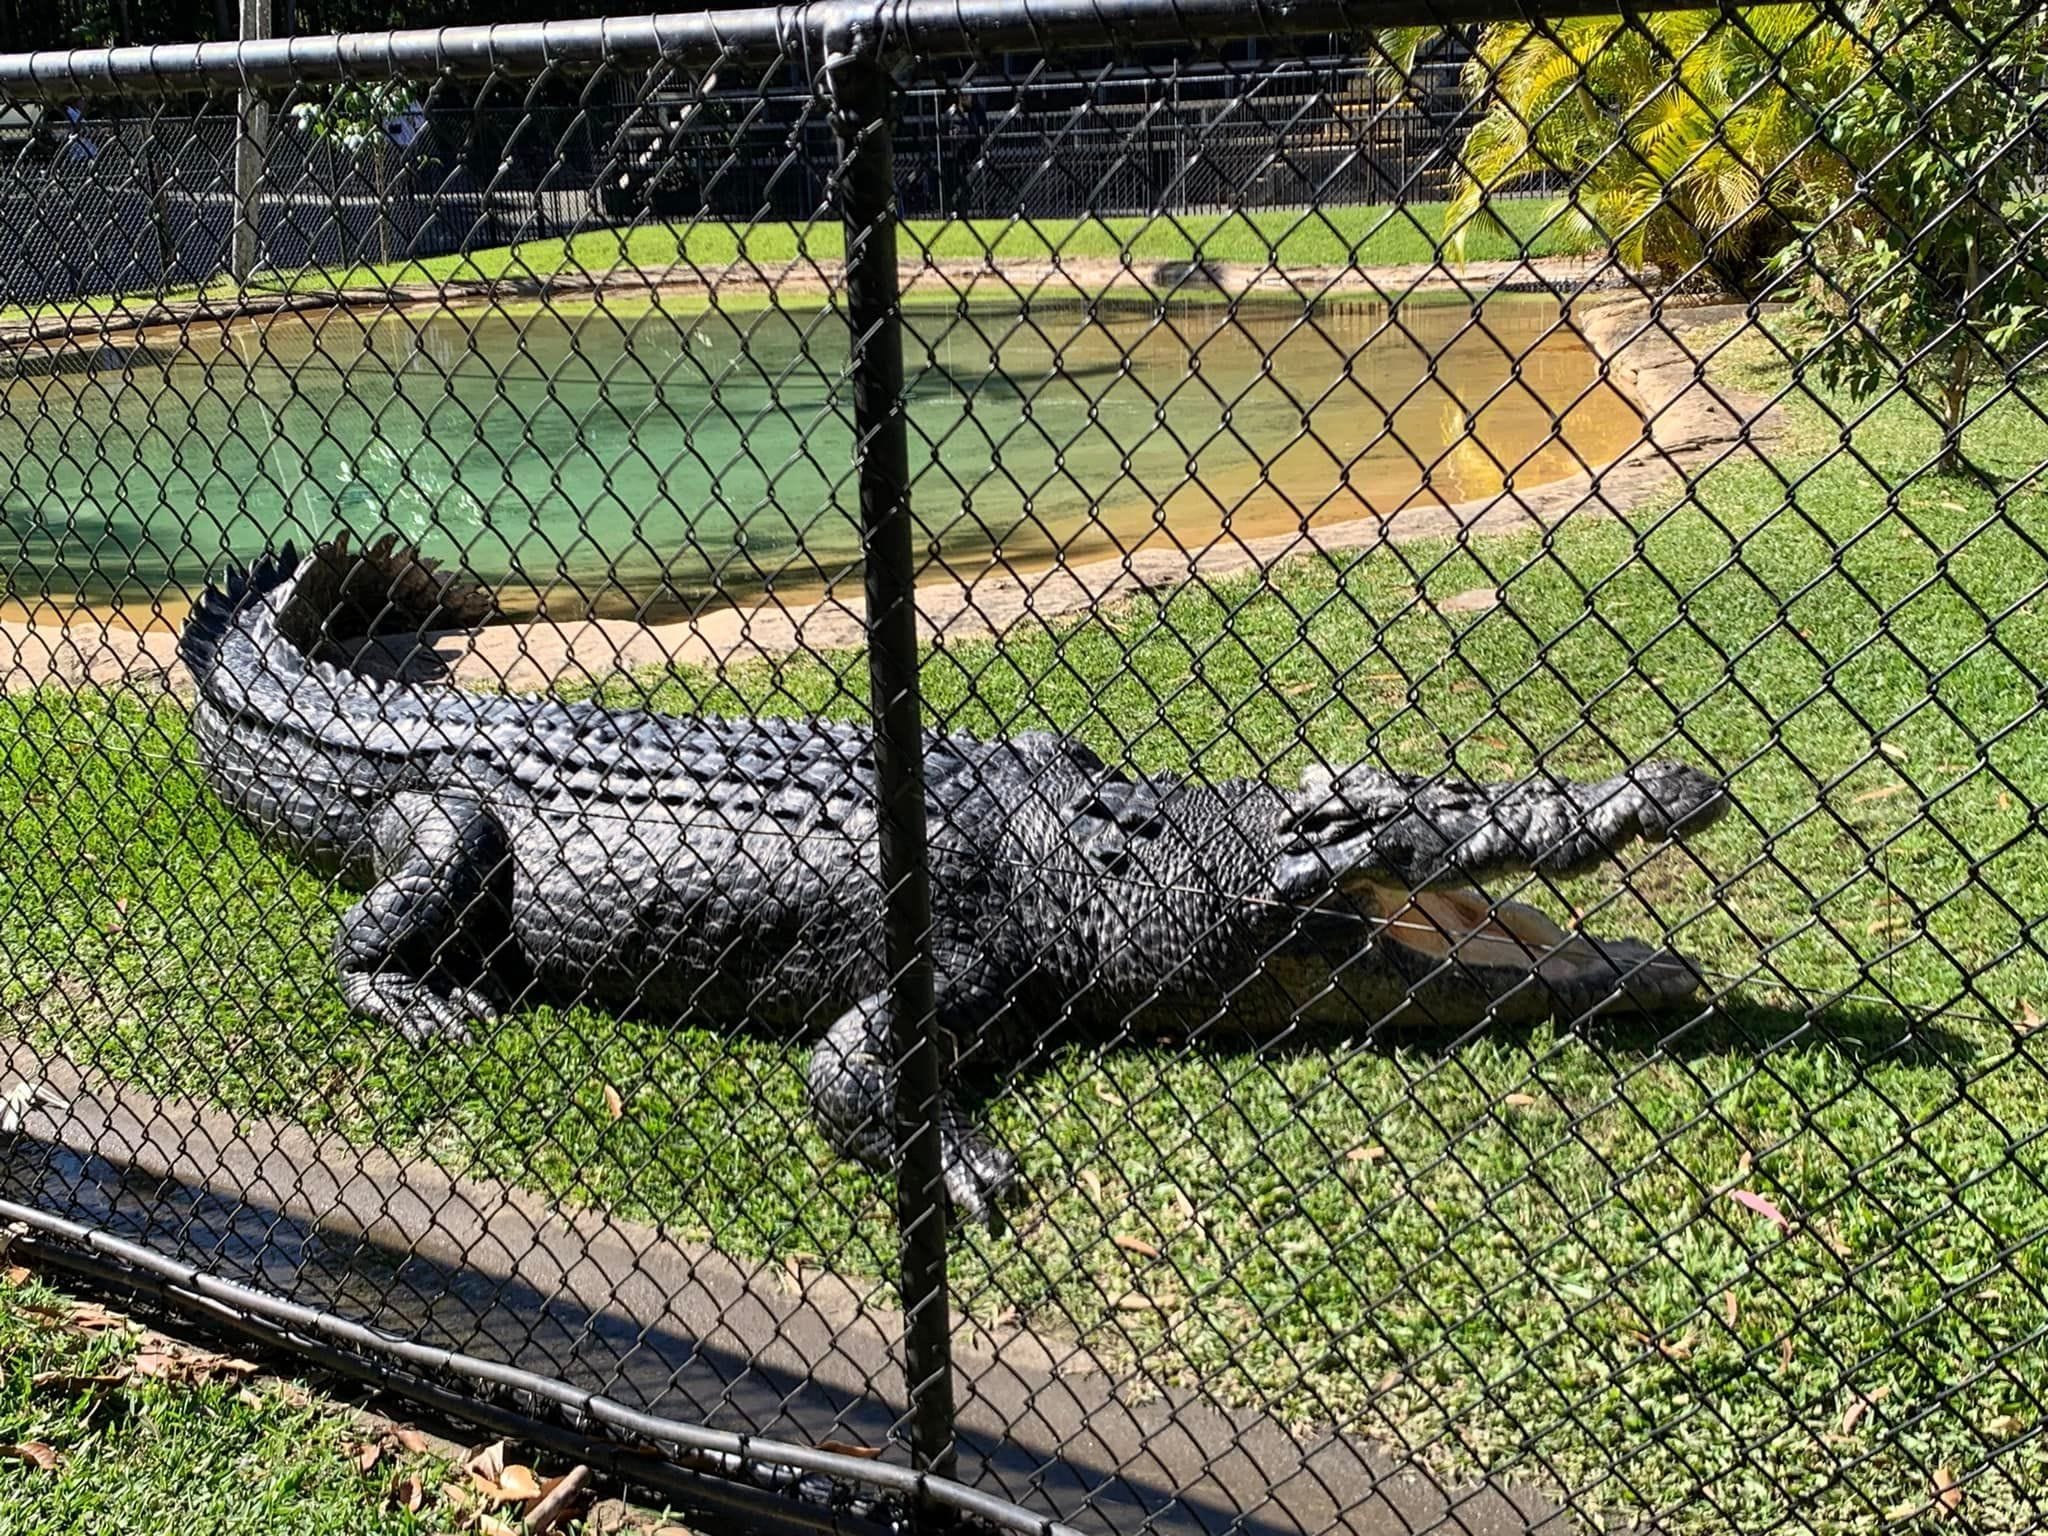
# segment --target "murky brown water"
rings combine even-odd
[[[42,370],[6,382],[0,441],[10,542],[5,616],[45,619],[82,601],[143,624],[173,619],[206,571],[286,537],[397,531],[513,594],[509,607],[669,616],[706,602],[813,591],[845,581],[859,560],[844,327],[830,311],[678,315],[644,308],[514,320],[493,310],[278,316],[100,352],[78,368]],[[914,500],[927,553],[957,577],[1002,561],[1028,566],[1101,557],[1167,538],[1192,547],[1459,502],[1560,479],[1611,460],[1636,440],[1640,422],[1547,297],[1499,296],[1478,311],[1451,295],[1402,302],[1191,302],[1167,307],[1113,299],[911,310],[907,330]]]

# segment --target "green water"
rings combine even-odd
[[[851,403],[844,322],[830,310],[682,314],[645,306],[626,312],[333,311],[151,333],[139,348],[34,361],[6,383],[0,439],[10,599],[176,604],[225,559],[289,537],[396,531],[506,589],[511,608],[667,614],[713,599],[811,591],[858,570]],[[923,554],[958,576],[1000,560],[1094,559],[1162,537],[1193,546],[1490,494],[1509,471],[1522,489],[1608,459],[1636,437],[1637,421],[1545,298],[1489,300],[1478,320],[1464,302],[1274,304],[1058,302],[909,310],[906,327],[913,484]]]

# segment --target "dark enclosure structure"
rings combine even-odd
[[[2048,584],[2043,12],[2031,5],[1698,8],[1220,0],[830,0],[773,9],[0,56],[0,829],[0,1206],[12,1250],[754,1526],[1108,1533],[2042,1529],[2048,1458],[2048,1084],[2043,594]]]

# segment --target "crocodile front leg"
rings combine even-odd
[[[508,931],[510,865],[503,831],[482,806],[466,797],[401,792],[380,811],[373,826],[375,882],[360,902],[343,915],[335,947],[342,993],[355,1012],[394,1027],[411,1043],[466,1039],[469,1024],[493,1021],[498,1009],[476,986],[488,976],[493,949]]]
[[[878,994],[862,1000],[839,1017],[813,1052],[807,1072],[812,1110],[826,1139],[837,1150],[882,1173],[895,1167],[893,1008],[887,996]],[[989,1221],[994,1206],[1015,1180],[1017,1169],[1013,1155],[984,1137],[949,1096],[942,1092],[938,1107],[942,1168],[948,1194],[956,1209],[970,1220]],[[948,1037],[946,1055],[949,1062],[954,1054]]]

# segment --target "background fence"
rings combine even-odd
[[[2041,14],[2024,4],[1495,16],[1487,4],[1375,13],[1123,0],[1084,8],[909,3],[1,58],[7,688],[0,748],[0,995],[12,1018],[3,1215],[23,1251],[751,1523],[1188,1531],[2041,1528],[2048,1260],[2042,1101],[2042,473]]]
[[[532,81],[398,83],[336,134],[305,118],[284,118],[267,131],[257,246],[260,277],[493,250],[524,241],[668,218],[804,220],[826,198],[831,134],[808,113],[805,82],[672,82],[659,66],[608,70],[600,82]],[[1049,73],[1007,56],[964,70],[943,61],[901,90],[894,130],[900,213],[912,218],[1067,218],[1082,210],[1107,215],[1173,215],[1442,198],[1472,111],[1455,84],[1462,39],[1450,35],[1402,78],[1357,57],[1319,56],[1186,58],[1158,49],[1151,64],[1101,63]],[[46,301],[206,283],[232,275],[236,117],[218,101],[125,103],[116,97],[24,108],[0,140],[14,171],[8,223],[24,235],[5,274],[9,294]],[[59,198],[73,214],[57,225],[38,213]],[[806,138],[803,155],[790,157],[790,133]]]

